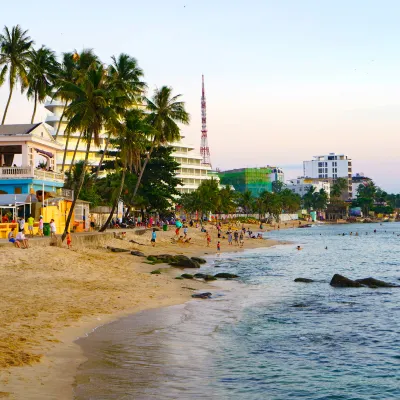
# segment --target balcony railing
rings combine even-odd
[[[0,167],[0,179],[22,179],[31,178],[44,180],[49,181],[64,182],[64,174],[58,172],[48,171],[36,169],[32,166],[22,166],[20,167]]]

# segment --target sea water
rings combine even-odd
[[[334,288],[328,285],[333,274],[338,273],[353,279],[371,277],[400,284],[400,223],[325,225],[304,229],[295,229],[269,232],[268,237],[292,242],[292,244],[235,253],[222,253],[220,257],[211,257],[201,271],[207,273],[230,272],[241,276],[238,282],[221,281],[213,290],[213,298],[209,300],[193,300],[183,305],[142,312],[99,328],[86,338],[79,341],[88,359],[80,368],[76,379],[75,391],[76,399],[304,399],[317,400],[400,399],[400,288]],[[306,284],[293,282],[296,277],[313,278],[316,282]],[[190,286],[190,281],[182,281],[182,286]],[[304,250],[296,251],[297,244]]]

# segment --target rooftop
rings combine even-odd
[[[35,124],[16,124],[4,125],[0,125],[0,135],[21,135],[28,134],[42,123],[37,123]]]

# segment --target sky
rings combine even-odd
[[[223,169],[277,165],[283,167],[286,180],[302,175],[302,160],[311,160],[314,155],[334,152],[347,154],[353,161],[353,173],[362,172],[373,179],[382,188],[390,192],[400,192],[400,53],[399,49],[400,27],[400,1],[333,0],[154,0],[145,2],[133,0],[71,0],[63,2],[21,0],[1,5],[0,26],[18,24],[29,31],[37,46],[44,44],[60,54],[74,49],[93,48],[104,63],[109,63],[111,56],[124,52],[136,58],[144,71],[150,95],[154,88],[164,85],[171,86],[176,94],[181,94],[191,117],[191,124],[181,128],[187,142],[199,148],[201,135],[201,75],[205,74],[208,137],[213,167]],[[6,123],[29,123],[33,105],[15,91]],[[0,115],[4,109],[8,91],[5,85],[0,90]],[[36,121],[44,121],[47,112],[41,107]]]

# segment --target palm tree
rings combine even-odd
[[[185,102],[179,101],[180,95],[172,96],[172,88],[164,86],[160,89],[156,89],[151,100],[146,97],[147,109],[149,113],[147,116],[147,122],[153,129],[150,148],[142,165],[140,171],[133,195],[134,197],[136,195],[145,169],[154,148],[158,146],[173,142],[180,139],[180,128],[176,123],[189,124],[190,118],[189,114],[185,111]]]
[[[124,187],[125,177],[127,169],[137,168],[137,164],[140,163],[140,157],[142,152],[145,148],[146,142],[146,137],[149,133],[150,127],[144,120],[142,111],[136,110],[132,110],[127,113],[125,123],[119,135],[116,139],[111,139],[112,145],[119,149],[119,158],[122,165],[122,168],[119,188],[114,198],[112,208],[107,220],[101,228],[100,232],[104,232],[109,225],[116,209]]]
[[[5,121],[14,88],[18,80],[20,83],[22,92],[25,90],[28,84],[27,71],[27,66],[30,55],[31,46],[32,46],[34,42],[27,34],[28,31],[23,31],[19,25],[17,25],[12,28],[11,33],[7,26],[4,27],[3,34],[0,35],[0,66],[3,66],[0,72],[0,85],[2,85],[8,73],[9,85],[9,96],[6,105],[1,124],[3,125]]]
[[[28,80],[27,98],[34,98],[34,107],[31,122],[33,124],[36,112],[38,102],[43,103],[46,97],[50,95],[60,66],[56,60],[56,56],[54,52],[43,45],[40,49],[31,51],[29,59],[27,63],[29,67],[29,71],[27,76]]]
[[[62,68],[60,69],[59,78],[57,81],[57,90],[54,95],[54,97],[58,97],[65,102],[63,112],[60,118],[56,134],[56,138],[57,138],[62,121],[66,113],[66,110],[69,102],[72,101],[71,94],[69,90],[70,84],[80,85],[86,78],[87,72],[92,69],[96,69],[100,66],[100,62],[98,58],[94,53],[92,49],[85,49],[80,53],[76,52],[72,53],[64,53]],[[66,139],[62,164],[61,171],[64,171],[70,136],[70,132],[66,130]],[[74,155],[73,160],[75,159],[75,156],[79,142],[82,136],[82,132],[81,132]],[[71,162],[71,166],[68,172],[71,172],[73,162]]]
[[[330,194],[333,199],[339,199],[341,196],[343,191],[348,190],[348,182],[346,178],[340,177],[341,178],[337,178],[335,182],[332,186]]]
[[[68,134],[78,131],[83,132],[83,137],[86,143],[86,153],[82,169],[84,173],[87,167],[89,154],[92,141],[99,146],[99,138],[100,132],[104,129],[114,129],[118,122],[118,116],[111,105],[112,94],[109,89],[107,83],[107,78],[104,67],[101,65],[95,68],[91,68],[86,72],[86,76],[82,79],[80,84],[72,83],[65,84],[64,90],[72,100],[66,109],[65,114],[68,120],[68,123],[65,131]],[[82,173],[74,195],[74,199],[67,218],[64,232],[61,240],[65,239],[75,206],[77,200],[84,181],[85,174]]]
[[[246,190],[246,191],[240,194],[239,197],[239,205],[244,209],[242,210],[246,213],[247,217],[249,213],[250,212],[252,211],[252,207],[254,203],[254,199],[251,191],[250,190]]]
[[[110,88],[113,90],[116,95],[115,100],[115,106],[119,108],[119,112],[123,115],[127,108],[136,107],[142,103],[142,95],[147,85],[140,79],[143,77],[143,70],[139,67],[136,59],[122,52],[118,57],[112,56],[112,63],[108,68],[108,76]],[[100,159],[96,174],[98,176],[105,155],[107,151],[112,132],[108,132],[105,146]]]

